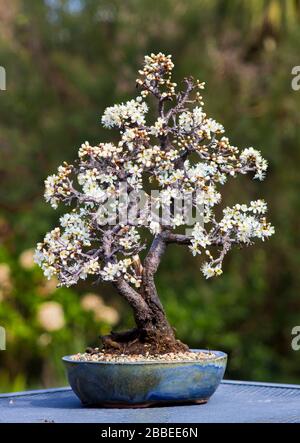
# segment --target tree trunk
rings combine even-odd
[[[154,239],[145,260],[142,275],[142,284],[140,293],[133,289],[122,277],[118,278],[114,285],[119,293],[129,304],[132,308],[136,325],[136,328],[122,333],[114,332],[107,336],[101,337],[104,350],[108,352],[128,354],[161,354],[171,352],[180,352],[188,350],[188,346],[176,339],[174,331],[167,320],[166,315],[156,290],[154,279],[154,275],[157,270],[162,256],[165,251],[166,245],[166,241],[162,235],[158,234]]]
[[[130,287],[126,281],[121,278],[114,284],[121,296],[128,301],[132,308],[136,325],[136,328],[123,332],[112,332],[107,336],[101,337],[105,352],[120,354],[161,354],[171,352],[183,352],[188,350],[188,346],[176,339],[174,331],[167,319],[162,305],[158,297],[154,282],[146,276],[141,293],[138,293]]]

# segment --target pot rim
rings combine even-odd
[[[212,353],[216,356],[208,359],[188,360],[175,360],[171,361],[167,360],[147,361],[148,360],[142,361],[126,361],[122,362],[96,361],[92,361],[74,360],[70,357],[77,354],[68,355],[61,358],[64,362],[76,364],[89,364],[112,365],[157,365],[164,364],[169,365],[174,364],[172,365],[185,364],[209,364],[217,362],[224,360],[226,361],[228,356],[225,352],[216,350],[198,349],[190,349],[190,351],[196,353],[200,352],[205,353]]]

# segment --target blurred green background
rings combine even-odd
[[[73,289],[56,289],[55,282],[46,282],[32,260],[32,250],[47,230],[54,226],[60,214],[43,201],[43,180],[64,160],[72,161],[81,143],[88,139],[91,143],[113,139],[118,135],[101,128],[100,118],[105,107],[134,96],[136,73],[146,53],[161,51],[174,56],[176,81],[190,74],[208,83],[204,95],[208,114],[224,124],[233,144],[242,147],[255,146],[271,162],[267,179],[261,184],[246,177],[231,181],[224,189],[224,204],[262,198],[269,202],[270,216],[277,233],[269,242],[233,252],[226,260],[223,277],[205,282],[199,270],[200,263],[181,247],[171,246],[160,269],[158,283],[159,291],[171,322],[177,329],[178,337],[192,346],[225,350],[230,356],[226,378],[300,383],[300,353],[291,349],[291,329],[300,323],[300,267],[299,235],[300,93],[291,89],[292,67],[300,64],[300,0],[294,0],[34,0],[0,0],[0,63],[7,71],[7,91],[0,91],[0,322],[7,332],[7,350],[0,353],[0,392],[66,384],[60,359],[62,355],[82,351],[85,346],[97,343],[97,336],[110,330],[111,326],[121,329],[131,324],[131,314],[108,284],[98,287],[86,284]]]

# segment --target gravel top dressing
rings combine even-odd
[[[113,362],[117,363],[136,362],[173,362],[194,361],[207,359],[211,359],[215,357],[214,353],[209,351],[205,352],[188,352],[170,353],[153,355],[147,353],[144,355],[140,354],[134,355],[116,354],[104,353],[100,351],[92,354],[88,353],[76,354],[71,357],[74,361],[101,362]]]

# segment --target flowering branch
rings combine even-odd
[[[263,180],[267,169],[267,163],[260,152],[251,147],[241,151],[225,137],[223,126],[205,114],[202,93],[205,84],[190,77],[184,79],[184,89],[177,91],[177,84],[172,81],[173,62],[170,57],[160,53],[148,55],[136,81],[141,94],[128,102],[108,107],[102,117],[102,124],[107,128],[118,128],[121,139],[116,143],[101,143],[92,147],[87,141],[80,146],[78,160],[72,165],[65,163],[59,167],[57,172],[46,180],[45,198],[55,209],[61,203],[71,206],[71,211],[60,218],[60,226],[47,234],[43,242],[38,244],[36,258],[48,279],[55,274],[62,285],[70,286],[91,275],[102,281],[112,281],[119,291],[135,309],[142,304],[144,309],[155,306],[163,313],[153,279],[168,243],[187,245],[194,255],[205,253],[206,260],[201,267],[205,278],[222,274],[222,263],[226,255],[234,245],[250,245],[255,238],[264,240],[274,233],[274,229],[265,218],[267,207],[263,199],[223,209],[223,217],[218,221],[213,211],[221,201],[220,187],[230,178],[252,173],[255,179]],[[146,193],[148,206],[155,205],[159,208],[171,206],[170,219],[166,224],[151,212],[142,219],[133,216],[140,211],[138,201],[129,201],[128,205],[122,202],[121,182],[126,184],[128,193],[145,189],[145,183],[155,184],[160,192],[156,198]],[[184,213],[175,212],[175,202],[184,192],[193,194],[192,203],[193,208],[202,208],[202,220],[194,224],[189,235],[176,232],[177,229],[187,227]],[[147,124],[146,117],[148,106],[144,99],[151,95],[157,103],[157,118],[153,124]],[[141,228],[147,228],[153,235],[153,241],[143,262],[139,256],[144,247]],[[111,226],[107,213],[118,208],[120,216],[127,209],[129,216],[125,222],[119,219]],[[221,247],[219,253],[215,256],[215,246]]]

